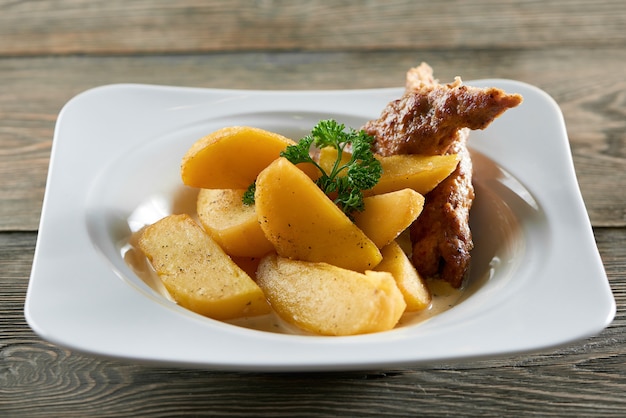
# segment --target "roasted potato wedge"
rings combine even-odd
[[[259,286],[241,269],[231,259],[188,214],[167,216],[144,230],[139,239],[139,248],[147,257],[173,299],[182,306],[199,314],[221,320],[268,313],[270,309]]]
[[[381,263],[374,269],[377,271],[383,271],[391,273],[394,278],[399,289],[403,296],[406,303],[406,311],[411,312],[423,310],[430,306],[432,299],[431,293],[427,285],[418,273],[408,257],[397,242],[393,241],[382,249],[383,259]]]
[[[371,189],[362,191],[365,196],[370,196],[410,188],[423,195],[435,188],[439,183],[453,172],[458,164],[459,158],[456,154],[428,156],[406,155],[383,156],[375,156],[380,161],[383,171],[382,175],[378,183]],[[318,163],[325,171],[330,172],[337,158],[337,150],[331,147],[326,147],[319,150]],[[342,162],[347,163],[352,155],[345,151],[342,155]]]
[[[458,155],[454,154],[444,155],[425,156],[419,155],[397,155],[382,157],[377,157],[380,162],[383,169],[383,174],[377,184],[371,189],[364,191],[365,196],[380,194],[403,189],[408,188],[412,189],[421,194],[424,195],[432,190],[455,170],[459,161]]]
[[[284,320],[310,332],[325,335],[351,335],[390,330],[396,325],[407,305],[391,274],[386,272],[367,271],[363,274],[341,268],[325,263],[315,263],[292,260],[274,255],[268,255],[262,259],[257,272],[257,281],[273,308]]]
[[[353,215],[355,224],[373,241],[378,248],[382,248],[397,238],[405,229],[409,227],[422,211],[424,203],[424,197],[420,194],[411,189],[403,189],[401,190],[364,198],[365,209],[361,212],[357,212]]]
[[[181,165],[181,176],[184,184],[194,187],[212,189],[247,189],[249,185],[253,183],[260,172],[279,156],[281,151],[295,142],[281,135],[271,132],[256,128],[243,126],[234,126],[217,130],[195,142],[183,157]]]
[[[375,267],[383,259],[378,248],[324,193],[308,176],[283,157],[276,160],[260,173],[257,179],[255,196],[257,215],[265,235],[274,246],[280,256],[299,260],[315,262],[325,262],[339,267],[362,272]]]
[[[273,244],[269,242],[260,226],[254,205],[244,205],[242,199],[245,189],[201,189],[197,198],[197,213],[200,221],[205,229],[228,255],[240,257],[260,257],[274,250]]]

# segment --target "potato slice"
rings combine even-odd
[[[397,242],[393,241],[382,249],[383,259],[381,263],[374,269],[377,271],[384,271],[392,274],[400,291],[404,297],[406,304],[406,311],[419,311],[429,307],[432,300],[432,296],[427,285],[419,275],[406,254]]]
[[[274,255],[268,255],[262,259],[257,272],[257,280],[276,313],[288,322],[311,332],[324,335],[351,335],[383,331],[391,329],[397,324],[406,306],[402,295],[398,289],[391,273],[368,271],[364,274],[344,269],[324,263],[315,263],[292,260]]]
[[[139,247],[147,257],[170,294],[178,304],[194,312],[216,319],[229,319],[246,316],[251,316],[268,313],[270,309],[260,288],[242,269],[238,267],[210,237],[188,214],[167,216],[144,230],[139,240]]]
[[[436,187],[441,181],[449,176],[455,169],[460,159],[456,154],[442,156],[402,155],[389,156],[385,157],[375,156],[381,163],[383,170],[382,176],[376,186],[371,189],[363,191],[365,197],[410,188],[424,195]],[[337,157],[337,150],[332,147],[325,147],[319,151],[318,164],[329,173]],[[351,156],[349,153],[343,152],[342,157],[342,163],[348,162]]]
[[[337,159],[337,149],[331,146],[327,146],[320,149],[317,157],[317,161],[321,168],[327,173],[331,172],[335,163]],[[341,164],[346,164],[350,161],[351,153],[344,151],[342,153]],[[340,175],[345,175],[345,173],[341,173]]]
[[[244,205],[242,199],[245,189],[201,189],[197,198],[197,213],[200,221],[208,233],[229,256],[246,257],[260,257],[275,249],[273,245],[269,242],[260,226],[254,205]]]
[[[247,189],[261,171],[274,160],[279,157],[280,152],[295,142],[281,135],[253,127],[233,126],[218,130],[196,141],[182,159],[181,174],[183,183],[189,186],[202,188],[235,189]]]
[[[409,227],[422,211],[424,203],[424,197],[410,188],[397,191],[368,197],[364,198],[365,209],[361,212],[357,212],[353,215],[355,223],[376,245],[378,248],[382,248],[394,240],[408,227]]]
[[[383,173],[378,183],[371,189],[364,191],[365,196],[380,194],[403,189],[408,188],[412,189],[423,195],[431,191],[442,181],[446,178],[456,169],[459,159],[458,155],[454,154],[444,155],[425,156],[419,155],[396,155],[384,157],[376,157],[381,163],[383,169]]]
[[[363,272],[376,266],[382,258],[378,248],[319,188],[308,176],[284,158],[279,158],[262,171],[257,178],[255,198],[257,214],[263,231],[280,256],[312,262],[324,262],[347,269]]]

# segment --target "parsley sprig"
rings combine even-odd
[[[316,180],[316,184],[326,194],[333,197],[335,203],[349,216],[356,211],[364,210],[363,191],[374,187],[378,182],[382,173],[381,163],[375,158],[371,148],[373,138],[364,131],[357,131],[351,128],[347,130],[345,126],[331,119],[320,121],[312,130],[310,134],[301,139],[297,144],[288,146],[280,155],[294,164],[305,163],[311,163],[320,170],[321,176]],[[329,173],[325,171],[311,156],[311,145],[318,148],[333,147],[337,152],[336,160]],[[254,198],[254,183],[244,195],[244,203],[251,204]],[[350,159],[343,163],[343,153],[348,153],[347,146],[350,150]]]

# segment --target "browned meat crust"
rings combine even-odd
[[[461,158],[455,171],[426,196],[426,200],[423,211],[411,227],[410,231],[413,247],[412,262],[420,274],[425,277],[438,277],[456,288],[461,286],[468,270],[470,259],[470,252],[473,247],[472,235],[469,226],[469,215],[474,197],[474,189],[472,183],[472,161],[466,143],[468,130],[464,129],[459,134],[449,149],[449,153],[457,153]]]
[[[517,106],[521,101],[521,95],[509,95],[497,88],[479,88],[463,85],[460,78],[449,84],[440,84],[432,78],[432,69],[425,64],[408,72],[406,93],[399,99],[389,103],[377,120],[370,121],[362,128],[376,139],[374,151],[383,156],[398,154],[411,154],[440,155],[445,153],[455,139],[457,131],[462,128],[483,129],[507,109]]]
[[[423,212],[411,227],[411,239],[413,243],[413,263],[420,274],[425,277],[439,277],[457,288],[461,286],[469,268],[470,254],[473,244],[469,223],[469,214],[474,198],[474,189],[472,183],[472,161],[466,145],[469,129],[483,129],[506,110],[516,106],[522,101],[521,96],[507,94],[496,88],[479,88],[464,86],[458,77],[450,84],[440,84],[433,77],[432,68],[425,63],[407,72],[406,92],[401,98],[390,103],[383,111],[379,119],[369,122],[362,128],[375,137],[374,150],[381,155],[408,154],[439,155],[456,152],[461,158],[456,170],[445,180],[427,195]]]

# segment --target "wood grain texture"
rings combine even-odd
[[[74,353],[41,340],[26,325],[22,312],[36,235],[32,233],[0,234],[0,329],[0,416],[176,416],[197,415],[203,412],[223,416],[263,415],[276,417],[357,415],[362,416],[433,416],[456,415],[491,415],[590,416],[626,416],[626,398],[622,395],[626,384],[626,255],[622,250],[626,245],[626,231],[622,228],[602,228],[595,230],[599,248],[617,301],[618,314],[611,326],[597,336],[558,348],[530,354],[452,364],[437,364],[416,368],[337,373],[231,373],[197,370],[162,368],[94,358]]]
[[[351,52],[259,53],[123,57],[56,57],[0,59],[0,201],[0,230],[34,230],[38,225],[55,122],[59,111],[70,98],[87,89],[103,84],[129,82],[217,88],[268,89],[350,89],[401,86],[407,69],[423,61],[431,63],[441,81],[451,81],[457,74],[468,80],[479,78],[510,78],[537,85],[556,99],[564,114],[580,185],[593,225],[598,226],[626,226],[626,158],[626,81],[623,76],[626,50],[609,48],[587,49],[574,48],[554,50],[438,51]]]
[[[554,0],[543,1],[489,0],[466,2],[460,0],[426,1],[397,0],[387,1],[260,0],[212,1],[187,0],[174,2],[141,0],[129,2],[118,0],[83,1],[79,0],[57,0],[42,2],[3,1],[0,5],[0,54],[14,56],[60,54],[95,54],[184,53],[193,51],[306,50],[371,50],[390,49],[503,48],[569,46],[622,45],[626,39],[626,14],[621,0],[580,1]]]

